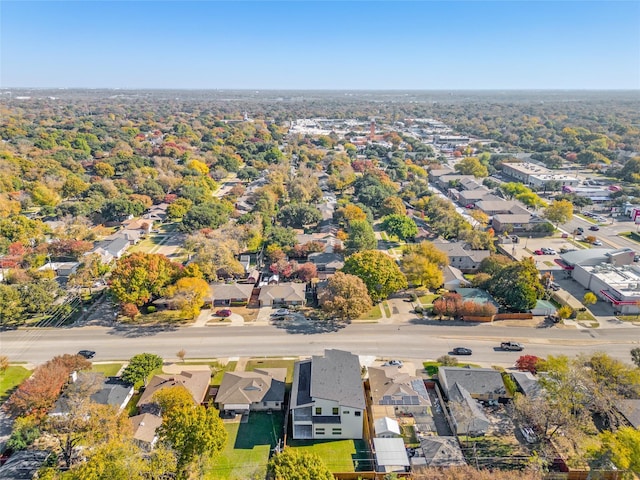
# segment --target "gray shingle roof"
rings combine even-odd
[[[313,356],[311,368],[311,397],[336,401],[341,405],[364,409],[365,403],[359,360],[357,356],[349,352],[334,349],[325,351],[325,356]]]
[[[457,383],[472,395],[480,395],[493,394],[499,396],[504,396],[507,394],[502,377],[501,373],[496,370],[488,368],[441,367],[438,368],[438,377],[448,397],[452,388]]]

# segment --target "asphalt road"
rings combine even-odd
[[[155,353],[170,361],[176,359],[176,353],[181,349],[187,350],[187,358],[219,358],[243,356],[293,356],[319,354],[326,348],[340,348],[361,355],[412,360],[436,359],[458,345],[473,348],[472,361],[479,364],[511,366],[521,353],[499,351],[500,341],[511,340],[522,342],[525,346],[525,353],[543,356],[562,354],[574,355],[602,350],[616,358],[629,362],[631,349],[640,345],[640,330],[636,327],[623,327],[600,329],[578,329],[507,327],[496,324],[473,324],[443,325],[437,322],[424,323],[414,319],[415,323],[397,324],[357,324],[339,328],[296,324],[286,327],[247,325],[240,327],[186,327],[173,330],[129,327],[85,327],[45,330],[21,330],[2,332],[0,336],[0,351],[14,362],[42,363],[57,354],[78,352],[81,348],[97,351],[94,361],[125,360],[137,353],[146,352]]]
[[[574,216],[570,221],[563,225],[561,225],[561,229],[569,233],[573,232],[579,227],[584,228],[584,236],[592,235],[604,243],[603,247],[620,248],[630,248],[640,253],[640,244],[617,234],[623,232],[636,231],[637,227],[629,218],[623,218],[615,220],[613,224],[599,225],[600,231],[590,231],[588,227],[595,225],[577,216]],[[612,218],[605,217],[609,222]]]

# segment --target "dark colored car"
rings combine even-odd
[[[227,317],[231,316],[232,312],[230,309],[223,309],[215,312],[215,316],[222,317]]]
[[[599,231],[600,229],[597,225],[593,225],[589,227],[589,230],[594,231]]]
[[[452,352],[455,355],[472,355],[472,350],[464,347],[457,347],[453,349]]]
[[[94,357],[96,352],[95,351],[85,350],[80,350],[78,353],[78,355],[82,356],[87,359],[90,359]]]

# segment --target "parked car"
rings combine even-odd
[[[578,250],[574,248],[561,248],[560,251],[560,253],[566,253],[576,251]]]
[[[502,350],[507,351],[521,351],[524,349],[523,345],[517,342],[512,341],[508,341],[506,342],[502,342],[500,346]]]
[[[593,225],[589,227],[589,230],[594,231],[599,231],[600,229],[597,225]]]
[[[578,227],[577,229],[576,227],[576,233],[578,234],[582,234],[584,233],[584,229],[582,227]]]
[[[222,317],[227,317],[231,316],[232,312],[230,309],[222,309],[215,312],[215,316]]]
[[[400,360],[390,360],[390,361],[383,363],[382,367],[383,366],[396,366],[399,368],[403,366],[403,362]]]
[[[87,350],[80,350],[77,354],[87,359],[90,359],[94,357],[96,353],[95,351]]]
[[[454,349],[453,347],[452,353],[455,355],[472,355],[472,350],[468,348],[462,347],[455,347]]]
[[[544,255],[544,252],[540,249],[536,250],[533,252],[537,255]]]
[[[601,246],[604,244],[599,240],[595,240],[592,244],[592,245],[597,246]]]
[[[289,309],[283,308],[284,309],[278,309],[270,315],[276,317],[289,315],[291,313]]]
[[[554,291],[558,291],[560,289],[560,285],[554,282],[552,282],[549,284],[549,288]]]
[[[558,253],[552,248],[542,247],[541,250],[545,255],[554,255]]]

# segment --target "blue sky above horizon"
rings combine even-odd
[[[42,2],[0,0],[0,87],[295,89],[640,89],[640,1],[438,1],[272,2],[155,1],[127,2],[108,1]]]

